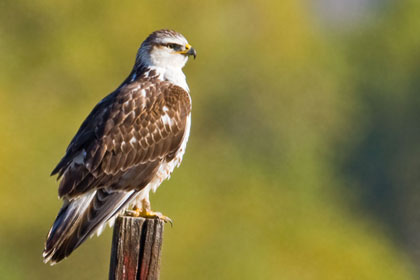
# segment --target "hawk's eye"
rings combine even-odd
[[[168,43],[170,44],[167,44],[167,47],[177,51],[181,49],[181,45],[176,44],[172,43]]]

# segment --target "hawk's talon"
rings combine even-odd
[[[161,213],[160,212],[156,212],[149,210],[144,210],[140,212],[140,217],[149,218],[156,218],[162,220],[166,223],[170,223],[172,228],[173,225],[173,222],[169,217],[165,216]]]
[[[132,210],[127,210],[125,211],[125,215],[133,217],[153,218],[159,219],[164,221],[166,223],[170,223],[172,228],[173,226],[173,220],[159,212],[155,212],[150,210],[142,210],[136,207]]]

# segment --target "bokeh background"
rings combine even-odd
[[[183,163],[152,197],[153,208],[163,212],[175,221],[175,227],[165,229],[161,279],[420,279],[420,96],[420,2],[416,0],[300,0],[146,1],[99,1],[7,0],[0,4],[0,279],[107,279],[112,230],[107,229],[101,237],[88,240],[65,261],[53,267],[42,263],[41,254],[46,234],[61,204],[57,197],[57,182],[48,175],[64,152],[67,145],[83,120],[97,102],[116,87],[130,72],[138,46],[149,33],[159,28],[172,28],[184,34],[198,51],[198,59],[189,62],[185,69],[193,100],[193,119],[191,136]]]

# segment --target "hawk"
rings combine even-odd
[[[58,194],[63,200],[63,204],[48,234],[43,253],[44,262],[54,264],[69,256],[86,238],[96,233],[100,234],[106,224],[111,224],[119,213],[128,210],[137,215],[163,218],[166,222],[171,220],[158,212],[151,211],[149,192],[157,189],[163,180],[167,179],[175,167],[180,165],[189,136],[191,120],[191,100],[185,75],[182,70],[190,56],[196,57],[196,52],[187,41],[183,35],[173,30],[164,29],[156,31],[149,35],[139,48],[132,71],[122,84],[113,92],[99,102],[85,120],[70,143],[64,156],[50,175],[58,174],[59,184]]]

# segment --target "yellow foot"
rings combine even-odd
[[[142,217],[149,218],[158,218],[162,220],[166,223],[170,222],[169,223],[173,226],[173,222],[169,217],[165,216],[161,213],[160,212],[156,212],[149,210],[144,210],[140,212],[140,216]]]
[[[158,218],[162,220],[166,223],[170,222],[169,223],[173,226],[173,221],[168,217],[159,212],[156,212],[149,210],[140,209],[136,207],[132,210],[126,210],[126,215],[135,217],[154,218]]]

